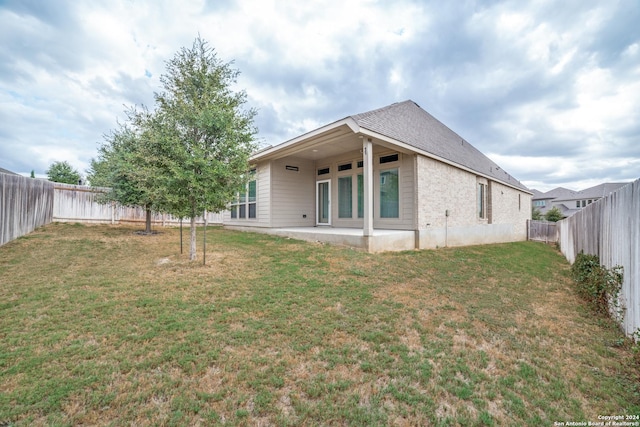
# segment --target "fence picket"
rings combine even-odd
[[[54,221],[59,222],[103,223],[111,224],[122,223],[137,223],[144,224],[146,217],[145,209],[138,207],[126,207],[111,203],[99,204],[99,195],[109,189],[57,183],[15,175],[0,173],[0,246],[32,231],[36,228]],[[152,226],[176,226],[180,223],[179,218],[164,214],[152,212]],[[222,214],[208,212],[206,218],[208,224],[222,224]],[[204,225],[204,217],[197,217],[196,224]]]
[[[547,243],[550,242],[557,242],[558,239],[556,223],[547,221],[528,220],[528,228],[529,232],[528,236],[528,240],[543,241]]]
[[[32,232],[36,228],[51,222],[54,192],[52,183],[44,180],[27,178],[22,176],[0,173],[0,246],[21,236]]]
[[[577,254],[581,252],[598,256],[602,265],[608,268],[623,266],[623,283],[618,303],[625,310],[621,326],[629,336],[640,328],[640,180],[636,180],[605,197],[589,205],[570,217],[558,222],[560,249],[570,263],[574,262]]]

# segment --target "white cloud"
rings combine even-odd
[[[0,49],[0,158],[1,166],[21,172],[43,171],[52,160],[69,160],[77,169],[85,170],[104,134],[116,126],[126,104],[153,104],[153,92],[161,90],[159,77],[165,72],[165,62],[200,34],[225,62],[233,60],[242,73],[236,88],[246,89],[252,106],[259,109],[258,121],[265,144],[275,144],[345,116],[410,97],[495,159],[505,170],[525,182],[581,183],[592,178],[602,180],[631,175],[637,171],[640,99],[640,14],[632,0],[598,4],[537,1],[527,3],[506,1],[453,3],[409,1],[391,3],[368,0],[292,2],[241,0],[233,2],[116,0],[112,1],[56,3],[55,7],[10,1],[0,6],[0,36],[6,41]]]

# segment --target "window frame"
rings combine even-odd
[[[481,182],[477,182],[477,191],[476,204],[477,202],[476,210],[477,218],[480,220],[488,220],[487,207],[487,194],[488,184]]]
[[[236,197],[232,202],[229,209],[230,211],[231,219],[236,220],[257,220],[257,209],[258,191],[256,169],[252,169],[249,173],[250,175],[245,187],[245,191],[236,193]],[[253,197],[251,195],[253,189]]]

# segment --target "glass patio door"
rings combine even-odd
[[[317,207],[316,219],[317,225],[330,225],[331,221],[330,214],[331,211],[330,206],[331,199],[330,194],[330,180],[324,181],[317,181],[316,195]]]

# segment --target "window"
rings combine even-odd
[[[338,177],[338,214],[339,218],[352,218],[352,176]]]
[[[380,218],[399,218],[399,191],[398,168],[380,171]]]
[[[477,199],[478,217],[481,219],[486,219],[486,184],[478,183],[477,194]]]
[[[400,156],[396,153],[394,154],[385,156],[381,156],[379,160],[380,164],[389,163],[398,161],[399,157]]]
[[[318,169],[317,174],[318,176],[328,174],[330,173],[330,168],[327,167],[327,168]]]
[[[359,161],[357,161],[357,168],[363,168],[363,166],[364,162],[361,160]]]
[[[352,170],[352,163],[346,163],[348,164],[343,164],[338,166],[338,171]]]
[[[576,201],[576,208],[580,208],[580,201],[578,201],[580,200]]]
[[[256,206],[257,202],[257,188],[255,176],[255,169],[250,172],[251,178],[246,187],[246,191],[238,194],[236,200],[231,205],[230,207],[231,219],[255,219],[257,212]]]
[[[534,206],[539,207],[544,207],[545,205],[545,201],[543,200],[536,200],[538,201],[534,201]]]

